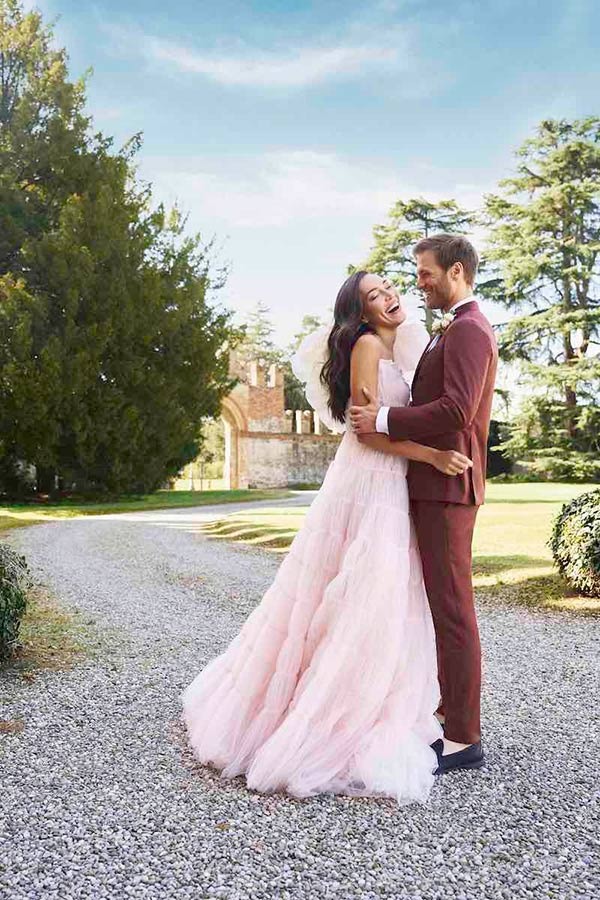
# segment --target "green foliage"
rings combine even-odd
[[[237,348],[236,354],[238,358],[246,362],[257,359],[263,359],[268,364],[281,362],[281,352],[274,344],[274,327],[271,320],[271,310],[260,300],[249,314],[243,326],[243,336]]]
[[[485,258],[495,266],[499,277],[485,286],[482,292],[517,314],[500,332],[500,350],[504,359],[520,361],[529,397],[515,421],[504,449],[543,477],[576,480],[600,480],[600,469],[595,461],[599,448],[600,357],[597,350],[600,339],[600,287],[598,261],[600,246],[600,119],[591,117],[573,122],[550,120],[542,121],[535,137],[527,141],[518,152],[517,176],[501,182],[502,193],[486,197],[486,222],[491,226],[489,247]]]
[[[132,162],[141,142],[136,137],[121,151],[113,152],[110,139],[90,132],[90,120],[84,116],[84,84],[68,82],[65,51],[52,49],[52,30],[44,27],[38,13],[23,14],[16,0],[0,0],[0,22],[4,78],[0,84],[0,395],[0,475],[5,474],[4,489],[10,491],[20,464],[36,465],[38,490],[52,491],[57,480],[65,487],[107,493],[155,490],[198,453],[200,420],[218,413],[221,398],[230,388],[226,347],[237,340],[228,314],[219,310],[208,297],[223,281],[224,273],[214,271],[210,246],[184,235],[185,222],[179,212],[153,207],[150,189],[136,181]]]
[[[19,632],[21,620],[27,605],[27,598],[26,593],[30,584],[30,580],[26,560],[5,544],[0,542],[0,660],[5,660],[14,652],[18,645]]]
[[[268,364],[276,363],[282,370],[284,378],[284,404],[286,409],[303,410],[310,407],[304,392],[304,385],[297,379],[292,370],[291,359],[304,337],[326,323],[320,318],[310,314],[303,317],[300,328],[287,348],[283,349],[276,347],[273,337],[274,329],[270,315],[270,309],[264,304],[259,302],[244,323],[244,336],[236,351],[237,358],[244,362],[248,362],[253,359],[262,359]]]
[[[454,200],[446,200],[435,203],[420,198],[407,201],[398,201],[390,210],[387,223],[375,226],[373,230],[374,243],[368,258],[359,266],[349,266],[349,272],[361,268],[388,278],[403,292],[414,289],[416,281],[416,265],[412,250],[418,240],[436,233],[462,233],[470,228],[474,221],[474,214],[461,209]],[[430,311],[426,309],[426,323],[430,329],[432,319]]]
[[[572,435],[568,434],[565,425],[565,405],[562,401],[533,396],[523,401],[519,414],[510,425],[510,435],[501,445],[503,452],[526,468],[530,475],[541,480],[575,482],[583,483],[600,481],[600,408],[593,406],[583,407],[580,412],[581,427]]]
[[[225,458],[225,437],[223,421],[212,419],[203,422],[200,450],[194,462],[194,477],[201,479],[219,479],[223,477]]]
[[[554,524],[550,544],[554,559],[560,571],[575,589],[589,596],[600,597],[600,489],[582,495],[564,505]]]

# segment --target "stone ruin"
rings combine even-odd
[[[321,483],[339,444],[340,436],[327,429],[312,410],[296,411],[284,410],[284,374],[276,364],[270,365],[259,359],[244,363],[233,357],[230,365],[231,373],[241,380],[223,401],[221,414],[225,427],[225,457],[224,476],[226,488],[268,488]]]

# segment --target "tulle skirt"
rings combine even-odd
[[[434,714],[439,700],[434,633],[414,533],[410,522],[405,460],[368,449],[347,432],[300,530],[269,589],[226,651],[207,665],[183,693],[184,716],[190,743],[198,760],[218,768],[226,779],[245,774],[248,787],[261,792],[283,791],[300,798],[324,792],[395,797],[400,803],[426,799],[438,760],[429,745],[442,734]]]

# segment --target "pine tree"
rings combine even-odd
[[[454,200],[446,200],[435,203],[419,198],[406,201],[398,201],[390,210],[387,223],[374,226],[373,233],[374,243],[369,255],[361,266],[352,268],[362,268],[388,278],[403,292],[414,289],[416,282],[416,263],[412,252],[415,244],[421,239],[436,233],[462,233],[469,229],[474,221],[474,214],[460,208]],[[427,327],[431,330],[432,318],[431,311],[425,309],[425,320]]]
[[[505,359],[521,360],[528,396],[512,427],[505,450],[526,463],[534,472],[547,477],[581,480],[600,479],[600,355],[600,286],[598,265],[600,249],[600,119],[592,117],[574,121],[543,120],[534,137],[526,141],[517,154],[517,174],[501,183],[502,193],[486,197],[487,220],[491,228],[486,258],[497,267],[500,278],[486,293],[517,315],[501,331],[501,350]]]
[[[283,349],[276,346],[274,339],[274,328],[269,307],[259,301],[248,316],[244,325],[244,336],[236,351],[236,358],[243,364],[247,364],[250,360],[261,359],[268,365],[275,363],[282,369],[284,381],[284,403],[286,409],[303,410],[311,408],[304,393],[304,386],[294,375],[291,365],[291,359],[303,338],[325,323],[319,317],[312,315],[304,315],[300,328],[287,348]]]
[[[274,337],[274,328],[271,317],[271,309],[260,300],[248,315],[243,325],[244,335],[237,352],[240,357],[247,361],[255,359],[262,359],[269,364],[281,361],[281,351],[275,346]]]

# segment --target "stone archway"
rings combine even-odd
[[[225,434],[225,456],[223,476],[226,490],[231,490],[245,487],[246,475],[242,457],[242,444],[239,434],[248,432],[248,425],[246,417],[240,407],[230,395],[222,400],[221,417],[224,424]]]

